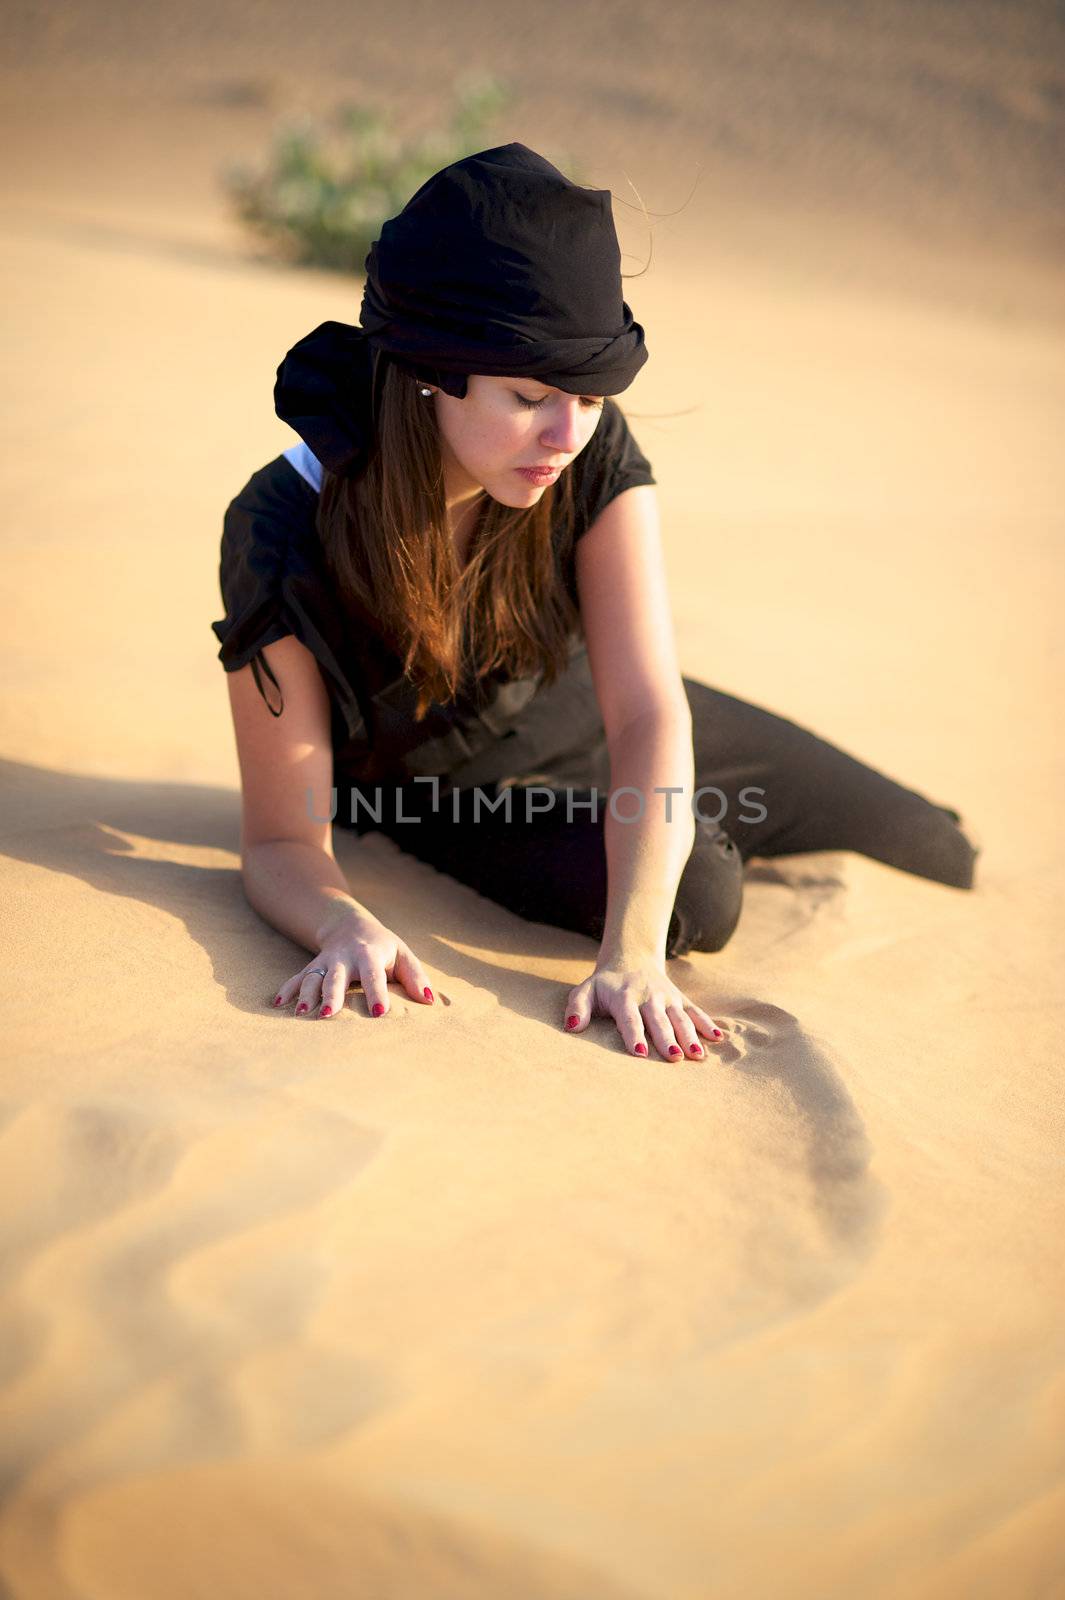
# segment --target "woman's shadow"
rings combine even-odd
[[[210,958],[217,978],[236,1007],[261,1015],[280,983],[307,962],[307,950],[269,925],[248,903],[240,877],[240,792],[215,786],[65,773],[0,758],[0,854],[79,880],[108,896],[125,897],[175,916]],[[463,952],[460,946],[485,944],[484,909],[513,925],[508,912],[455,883],[457,893],[472,896],[470,921],[449,919],[447,940],[439,936],[440,919],[426,902],[424,873],[440,876],[379,834],[360,838],[348,829],[334,830],[334,852],[354,895],[372,907],[388,905],[387,919],[423,958],[472,983],[483,982],[486,970],[501,978],[506,972]],[[98,941],[99,925],[88,921],[85,941]],[[63,962],[77,961],[78,951],[67,947]]]
[[[78,879],[106,895],[129,898],[175,915],[210,958],[217,978],[236,1007],[261,1015],[281,982],[305,964],[306,950],[261,918],[245,897],[239,864],[240,792],[215,786],[66,773],[0,758],[0,792],[3,796],[1,852],[7,856]],[[526,920],[408,853],[380,832],[359,835],[339,826],[334,829],[334,853],[354,896],[371,907],[388,906],[385,918],[423,959],[474,985],[490,979],[501,1003],[531,1017],[543,1015],[541,988],[558,986],[508,964],[510,958],[594,957],[595,942],[587,937]],[[843,881],[830,875],[796,880],[770,866],[752,862],[746,869],[747,880],[815,891],[816,903],[842,889]],[[468,953],[470,946],[500,950],[500,964]],[[800,892],[799,923],[817,911]],[[448,895],[446,919],[431,901]],[[85,938],[99,936],[90,923]],[[447,938],[438,932],[446,920]]]

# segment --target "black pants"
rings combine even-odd
[[[699,796],[695,843],[680,880],[668,932],[666,957],[723,948],[739,923],[745,865],[749,859],[824,850],[852,850],[902,870],[961,889],[972,888],[976,850],[959,826],[959,813],[897,783],[794,722],[687,677],[683,680],[692,714],[696,787],[713,791]],[[606,919],[607,867],[603,828],[608,795],[600,789],[597,820],[576,802],[591,795],[572,786],[573,816],[568,818],[563,789],[554,791],[555,803],[526,820],[526,790],[511,788],[511,814],[488,810],[473,788],[459,791],[457,821],[452,796],[443,796],[436,811],[431,808],[431,785],[381,786],[382,830],[406,851],[527,919],[601,938]],[[628,795],[615,802],[618,816],[634,814],[638,798]],[[501,792],[484,785],[480,795],[498,801]],[[359,833],[368,831],[366,810],[360,810]],[[652,795],[647,803],[664,804],[662,796]],[[342,803],[337,821],[349,821]]]

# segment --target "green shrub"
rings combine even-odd
[[[397,214],[420,185],[440,168],[492,143],[485,128],[510,100],[508,88],[493,76],[479,74],[461,79],[455,85],[456,104],[447,128],[405,140],[392,131],[381,111],[351,102],[342,103],[322,120],[306,118],[283,125],[275,136],[272,159],[264,172],[257,174],[240,165],[232,165],[223,173],[222,183],[240,220],[285,259],[295,264],[363,274],[366,256],[386,220]]]

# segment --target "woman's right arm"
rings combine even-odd
[[[249,903],[268,923],[313,953],[310,962],[276,991],[281,1005],[299,997],[299,1010],[322,1006],[326,1015],[340,1010],[350,982],[361,982],[371,1014],[384,1014],[388,1006],[387,980],[391,977],[423,1004],[432,999],[427,976],[409,948],[352,895],[334,855],[329,801],[334,776],[329,699],[313,654],[294,636],[288,635],[268,646],[271,671],[284,686],[284,714],[274,718],[259,693],[249,665],[227,675],[242,785],[241,854],[243,886]],[[306,968],[327,967],[327,977],[306,973]]]

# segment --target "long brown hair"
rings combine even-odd
[[[433,409],[417,394],[416,380],[385,360],[375,411],[375,441],[365,470],[354,480],[325,472],[317,515],[318,536],[342,598],[371,619],[418,689],[416,720],[422,720],[431,703],[453,700],[464,685],[500,667],[512,678],[543,672],[545,685],[557,678],[569,658],[569,638],[580,618],[565,578],[573,536],[573,492],[568,468],[530,509],[509,508],[484,493],[465,568],[460,565],[448,524],[439,430]]]

